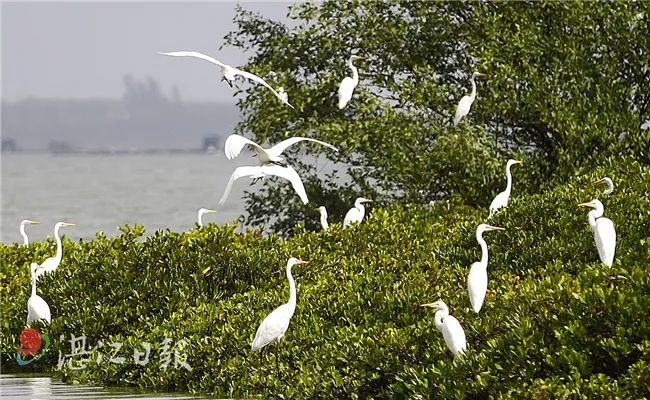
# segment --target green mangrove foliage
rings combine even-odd
[[[650,2],[564,2],[550,1],[490,2],[330,1],[300,3],[289,11],[290,23],[284,24],[241,9],[236,19],[237,29],[228,36],[228,44],[253,54],[246,68],[270,79],[272,85],[285,87],[295,111],[280,103],[266,90],[251,87],[239,104],[244,118],[237,131],[261,142],[273,143],[292,135],[308,135],[339,146],[342,152],[325,154],[339,167],[338,173],[323,177],[322,164],[291,162],[306,181],[307,192],[315,207],[324,203],[334,218],[341,218],[358,195],[375,198],[385,204],[403,201],[420,204],[459,195],[466,203],[487,206],[495,193],[486,190],[502,183],[504,162],[509,158],[525,159],[527,167],[517,171],[517,190],[531,192],[557,185],[574,175],[575,168],[591,168],[612,154],[648,158],[650,139],[650,72],[648,61],[650,42]],[[267,182],[264,190],[248,194],[248,224],[265,225],[286,233],[298,222],[310,223],[311,217],[285,183]],[[367,61],[359,62],[360,83],[349,106],[339,111],[336,98],[338,83],[351,73],[345,64],[351,53],[366,55]],[[490,75],[478,80],[478,96],[468,117],[455,128],[450,123],[460,98],[471,91],[469,77],[475,69]],[[307,146],[308,154],[319,154],[322,149]],[[292,148],[289,156],[301,150]]]
[[[100,235],[90,241],[64,242],[64,258],[58,272],[39,281],[39,293],[51,306],[53,321],[39,329],[53,340],[41,358],[25,367],[16,367],[17,337],[25,325],[26,303],[30,293],[28,264],[52,254],[53,242],[35,243],[28,247],[0,246],[2,368],[56,371],[59,354],[71,353],[69,336],[85,334],[89,361],[83,367],[64,361],[61,373],[66,381],[128,385],[157,390],[180,390],[231,397],[336,398],[641,398],[650,396],[650,275],[647,268],[650,257],[650,169],[630,159],[616,159],[541,194],[522,195],[514,191],[509,207],[492,218],[491,223],[507,229],[485,236],[490,250],[488,295],[480,314],[472,313],[465,284],[470,265],[481,256],[473,234],[478,224],[485,221],[489,210],[443,200],[429,207],[377,207],[361,225],[343,231],[338,223],[325,232],[311,232],[300,226],[288,240],[254,231],[236,235],[232,227],[208,226],[182,233],[161,231],[144,238],[142,227],[124,227],[122,236],[110,238]],[[289,297],[284,265],[291,255],[311,262],[293,269],[298,289],[297,311],[279,348],[279,373],[270,353],[262,359],[249,348],[262,317]],[[597,197],[603,201],[606,215],[614,221],[618,235],[616,258],[611,269],[600,263],[585,212],[576,204]],[[444,299],[466,331],[469,348],[464,357],[454,360],[434,324],[434,313],[419,304]],[[179,351],[191,369],[172,366],[160,369],[165,344],[186,343]],[[611,196],[601,196],[601,189],[590,184],[606,174],[618,185]],[[144,342],[151,344],[149,362],[141,365],[133,359],[134,351],[144,352]],[[114,355],[113,341],[123,343],[118,355]],[[108,361],[113,356],[125,358],[122,363]]]

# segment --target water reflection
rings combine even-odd
[[[199,399],[199,397],[190,397],[185,395],[163,394],[143,394],[136,391],[131,391],[123,389],[103,388],[105,387],[86,385],[68,385],[55,378],[23,374],[18,375],[0,375],[0,397],[4,400],[32,399],[37,400],[72,399],[120,399],[124,398],[141,399],[171,399],[175,400],[188,399]]]

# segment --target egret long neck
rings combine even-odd
[[[36,296],[36,277],[35,270],[30,267],[31,272],[32,288],[31,294],[32,296]]]
[[[435,324],[438,330],[441,331],[443,326],[443,322],[442,321],[443,317],[447,315],[447,313],[442,310],[440,310],[435,313]]]
[[[203,213],[200,211],[199,211],[197,216],[197,220],[199,227],[203,227],[202,218]]]
[[[358,70],[357,69],[353,64],[352,60],[349,60],[349,61],[348,65],[352,72],[352,78],[356,86],[358,84],[359,80]]]
[[[477,240],[480,245],[482,252],[480,263],[483,267],[487,267],[488,257],[488,249],[487,245],[485,241],[482,237],[482,232],[477,232],[476,237]]]
[[[355,206],[361,213],[363,216],[365,213],[365,207],[362,202],[355,202]]]
[[[511,192],[512,185],[512,181],[511,168],[512,165],[508,165],[506,169],[507,184],[506,187],[505,191],[508,195],[509,196]]]
[[[604,210],[600,208],[596,208],[588,213],[588,218],[589,224],[592,229],[595,229],[597,225],[596,223],[596,219],[602,217],[603,213]]]
[[[57,246],[57,250],[56,253],[55,258],[60,264],[60,262],[62,258],[62,243],[59,234],[59,227],[57,227],[54,232],[54,234]]]
[[[472,91],[470,96],[472,100],[472,101],[476,98],[477,90],[476,84],[475,82],[475,78],[473,75],[471,79]]]
[[[25,224],[21,224],[20,227],[20,233],[23,238],[23,245],[26,246],[29,244],[28,236],[27,235],[25,231]]]
[[[289,300],[287,304],[291,307],[292,310],[295,310],[297,298],[296,293],[296,288],[294,279],[291,272],[291,266],[288,266],[286,271],[288,282],[289,280],[290,291],[290,295]]]
[[[328,224],[327,217],[328,217],[326,213],[325,212],[321,212],[320,219],[321,225],[323,229],[328,229],[329,225]]]

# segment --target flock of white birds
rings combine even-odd
[[[251,146],[259,161],[258,165],[237,167],[231,176],[218,205],[224,204],[235,181],[243,177],[249,177],[255,180],[270,176],[277,176],[288,180],[304,204],[309,202],[303,183],[298,174],[281,155],[290,146],[303,141],[314,142],[338,152],[337,147],[322,141],[305,137],[292,137],[269,148],[264,148],[251,140],[239,135],[230,135],[225,142],[225,153],[228,160],[237,157],[245,146]],[[257,351],[272,343],[278,343],[285,334],[296,307],[296,288],[291,267],[307,262],[291,257],[286,264],[286,274],[290,288],[289,301],[277,308],[264,319],[257,330],[251,349]],[[53,230],[58,250],[55,256],[47,259],[41,264],[31,263],[30,267],[32,286],[32,293],[27,304],[27,324],[41,320],[49,323],[51,319],[49,306],[36,292],[36,283],[41,274],[55,272],[62,260],[62,247],[58,229],[75,224],[58,222]],[[484,303],[488,282],[487,270],[488,260],[488,247],[482,236],[484,232],[505,229],[481,223],[476,230],[476,238],[482,250],[481,260],[472,264],[468,277],[468,294],[473,311],[478,313]],[[588,214],[589,224],[594,233],[597,250],[601,261],[608,266],[612,266],[616,244],[616,234],[612,221],[603,216],[603,205],[598,199],[579,206],[594,208]],[[421,305],[436,309],[435,324],[442,335],[450,351],[456,356],[461,354],[468,348],[464,331],[458,320],[449,314],[449,309],[443,300]],[[194,51],[178,51],[159,54],[178,57],[192,57],[202,59],[222,68],[222,77],[232,88],[232,82],[238,75],[262,85],[268,89],[283,103],[293,108],[283,88],[274,89],[264,79],[221,62],[210,56]],[[352,70],[352,77],[345,77],[340,84],[338,92],[338,108],[343,109],[350,101],[359,81],[358,69],[352,63],[365,57],[353,55],[348,59],[347,66]],[[497,210],[507,207],[512,188],[511,166],[523,163],[517,160],[509,160],[506,165],[507,188],[495,197],[489,208],[489,219]],[[472,94],[463,97],[458,104],[453,122],[455,126],[468,114],[476,96],[475,78],[486,75],[476,72],[471,75]],[[359,197],[344,217],[343,228],[361,222],[365,214],[364,204],[373,200]],[[320,212],[320,222],[323,229],[329,229],[327,209],[323,206],[314,209]],[[24,229],[26,225],[40,222],[25,219],[19,226],[26,246],[30,243]],[[218,212],[212,209],[200,208],[197,217],[199,227],[203,226],[203,214]],[[613,192],[613,181],[607,177],[597,182],[607,184],[606,195]]]

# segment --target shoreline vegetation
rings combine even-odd
[[[159,231],[145,239],[142,226],[122,226],[122,235],[75,242],[64,240],[63,262],[56,272],[39,280],[38,291],[52,309],[52,324],[34,326],[52,342],[39,359],[21,368],[15,363],[19,335],[25,327],[27,297],[30,293],[29,264],[53,255],[53,242],[36,242],[27,247],[0,245],[2,371],[54,372],[65,381],[233,397],[429,398],[506,397],[642,398],[649,396],[650,355],[650,276],[647,269],[650,256],[650,169],[631,158],[617,158],[540,194],[513,194],[508,208],[497,213],[489,222],[507,229],[486,237],[490,253],[488,293],[480,315],[471,310],[466,283],[467,271],[481,253],[473,232],[487,216],[487,207],[474,208],[455,198],[426,206],[376,206],[362,224],[344,231],[336,222],[326,231],[310,231],[299,225],[288,239],[254,230],[238,235],[232,226],[209,225],[186,232]],[[257,327],[266,314],[289,297],[284,265],[291,255],[310,262],[293,272],[297,287],[297,309],[279,349],[279,374],[271,350],[261,358],[249,348]],[[619,240],[614,264],[610,269],[599,261],[585,211],[576,205],[597,197],[605,204],[605,215],[614,222]],[[434,313],[419,304],[443,299],[466,331],[468,348],[464,356],[454,360],[434,322]],[[59,354],[71,353],[69,335],[86,336],[85,368],[75,369],[68,362],[58,371]],[[177,366],[159,367],[165,340],[172,344],[185,343],[179,350],[192,370]],[[616,182],[615,192],[606,197],[593,183],[607,174]],[[149,364],[136,364],[133,351],[143,351],[143,342],[151,345]],[[118,356],[126,358],[122,364],[110,363],[116,342],[122,343]]]

